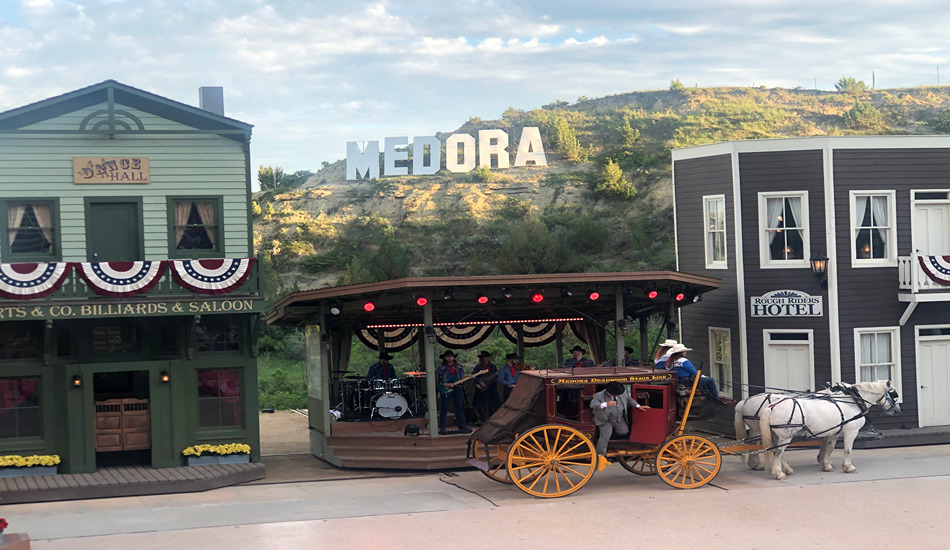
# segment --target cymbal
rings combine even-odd
[[[407,372],[403,373],[404,375],[411,376],[421,376],[426,374],[426,372],[422,371],[410,371],[412,372]]]

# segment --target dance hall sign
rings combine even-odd
[[[137,184],[150,183],[149,162],[149,157],[73,157],[73,176],[75,184]]]
[[[492,167],[494,159],[496,168],[507,169],[512,164],[508,133],[502,129],[478,130],[478,137],[463,133],[450,135],[445,141],[446,159],[442,159],[442,143],[437,136],[414,137],[411,145],[407,136],[385,138],[383,154],[380,158],[379,141],[358,142],[354,141],[347,142],[346,167],[346,180],[379,178],[382,169],[382,176],[435,175],[443,166],[448,172],[459,173],[471,172],[478,166]],[[513,160],[515,167],[529,166],[547,166],[539,128],[535,127],[524,127]]]
[[[795,290],[776,290],[759,297],[751,296],[751,317],[823,317],[823,307],[822,296],[814,296]]]

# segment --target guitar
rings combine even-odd
[[[442,395],[448,395],[454,390],[456,386],[462,383],[475,378],[491,372],[487,369],[470,375],[465,376],[462,378],[454,382],[450,382],[451,386],[447,387],[443,384],[439,384],[437,388]]]

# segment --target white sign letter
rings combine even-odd
[[[421,137],[414,137],[412,146],[413,156],[413,175],[431,175],[436,174],[441,167],[441,144],[437,137],[433,136],[423,136]],[[425,148],[429,147],[429,163],[425,165]]]
[[[452,134],[446,141],[446,169],[450,172],[459,173],[472,171],[475,167],[475,149],[476,141],[473,136],[466,134]],[[461,144],[461,162],[459,159],[459,147]]]
[[[365,147],[361,150],[358,142],[347,142],[346,173],[346,179],[351,180],[373,178],[379,178],[379,145],[378,141],[365,142]]]
[[[383,176],[396,176],[408,174],[408,165],[396,167],[396,161],[408,161],[408,137],[385,137],[384,162]],[[396,149],[401,146],[399,150]]]
[[[514,166],[526,166],[527,162],[533,161],[535,166],[547,166],[545,155],[538,127],[524,127],[520,138],[515,160]]]
[[[507,150],[509,140],[506,132],[499,129],[493,129],[491,130],[479,130],[478,138],[479,158],[479,166],[484,166],[491,168],[491,159],[494,154],[497,158],[497,168],[502,169],[510,168],[510,156]]]

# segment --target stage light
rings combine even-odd
[[[375,304],[370,301],[365,303],[364,302],[363,307],[364,311],[368,312],[372,312],[375,308]]]
[[[342,304],[338,303],[330,304],[329,311],[333,316],[339,315],[342,311]]]
[[[483,305],[488,303],[489,302],[489,298],[483,293],[479,293],[476,298],[476,299],[478,303]]]
[[[415,296],[415,303],[420,307],[424,306],[428,304],[428,299],[424,296]]]
[[[511,299],[513,296],[513,291],[510,289],[503,289],[503,297],[506,299]]]
[[[563,287],[561,290],[561,296],[564,297],[571,297],[574,295],[573,294],[572,290],[568,287]]]
[[[674,296],[674,300],[677,302],[682,302],[685,298],[685,293],[681,290],[676,290]]]
[[[450,289],[446,289],[444,292],[443,296],[443,300],[448,301],[450,301],[454,299],[454,290]]]
[[[649,299],[657,299],[658,293],[655,282],[651,284],[647,285],[645,289],[646,294]]]
[[[587,293],[588,297],[591,301],[595,301],[599,299],[600,298],[600,294],[598,291],[594,290],[588,290]]]
[[[533,292],[531,296],[531,301],[535,303],[539,303],[543,301],[544,297],[542,293],[540,292]]]

